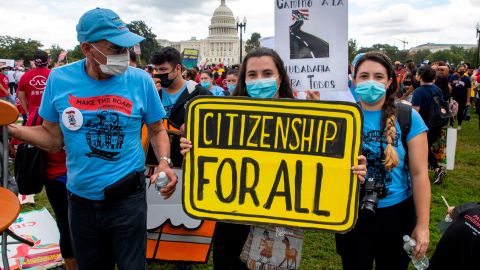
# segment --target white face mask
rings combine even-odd
[[[92,44],[91,44],[94,49],[107,58],[107,62],[105,65],[100,63],[97,59],[93,58],[99,65],[102,72],[102,73],[110,75],[119,75],[125,72],[128,68],[130,59],[128,49],[127,52],[123,54],[111,55],[105,55]]]

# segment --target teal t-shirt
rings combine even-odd
[[[381,123],[382,111],[368,111],[364,110],[364,126],[362,140],[362,154],[367,158],[367,174],[366,179],[373,177],[377,179],[383,179],[388,190],[386,197],[379,200],[378,207],[381,208],[391,206],[400,203],[411,195],[411,190],[408,185],[409,178],[404,168],[405,149],[402,144],[401,137],[401,129],[398,120],[396,124],[396,135],[393,145],[398,155],[399,160],[399,164],[388,173],[381,161],[384,160],[383,151],[386,147],[386,139],[384,133],[381,129]],[[407,138],[407,142],[416,136],[429,130],[416,110],[412,110],[411,128]]]
[[[213,95],[216,96],[225,96],[224,89],[216,85],[210,90]]]
[[[141,127],[142,123],[150,124],[159,121],[164,117],[165,113],[157,91],[151,78],[142,70],[130,67],[123,74],[100,81],[95,80],[88,76],[85,70],[85,59],[65,66],[53,69],[48,79],[40,107],[39,114],[47,121],[59,123],[64,139],[65,148],[67,156],[67,189],[71,192],[82,197],[93,200],[99,200],[104,199],[103,191],[105,187],[115,182],[134,171],[142,171],[145,165],[144,154],[141,143]]]
[[[164,107],[166,113],[165,118],[168,118],[170,115],[171,111],[173,107],[176,103],[181,95],[185,90],[187,87],[188,81],[183,87],[182,89],[181,89],[177,92],[173,94],[168,93],[164,87],[162,90],[162,103]]]

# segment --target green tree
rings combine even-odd
[[[129,23],[128,22],[127,26],[131,32],[133,32],[145,38],[140,44],[141,54],[139,58],[143,64],[149,63],[151,56],[160,48],[156,40],[156,35],[152,32],[151,28],[146,25],[144,21],[133,21]]]
[[[356,40],[354,39],[349,39],[348,44],[348,57],[349,61],[347,62],[351,63],[356,55],[358,54],[358,45]]]
[[[77,61],[84,58],[83,51],[82,53],[80,45],[76,45],[76,47],[72,50],[68,50],[67,58],[68,62],[72,62]]]
[[[395,59],[401,62],[401,63],[405,63],[406,61],[410,59],[409,56],[409,51],[407,50],[400,50],[397,55],[397,59]]]
[[[356,51],[353,55],[353,58],[356,54],[361,53],[363,53],[371,51],[381,51],[385,53],[393,62],[398,60],[399,61],[403,63],[412,58],[412,56],[409,52],[408,50],[400,50],[397,46],[393,46],[388,44],[375,44],[370,47],[362,47]],[[352,46],[357,46],[356,41],[349,40],[349,60],[350,58],[350,50],[354,47]]]
[[[400,56],[400,51],[397,46],[392,46],[388,44],[374,44],[372,47],[372,49],[379,51],[381,51],[385,53],[389,56],[392,61],[396,61],[399,60]]]
[[[26,64],[33,59],[33,55],[36,50],[43,46],[39,41],[29,39],[27,40],[20,38],[8,36],[0,36],[0,58],[12,59],[19,60],[24,60]]]
[[[259,33],[255,32],[253,34],[252,32],[251,38],[246,41],[245,50],[248,53],[252,50],[256,48],[260,47],[260,41],[261,36]]]
[[[56,63],[58,59],[58,57],[63,50],[58,44],[54,44],[48,49],[49,51],[51,62],[52,64]]]
[[[431,61],[430,56],[431,58],[431,51],[429,50],[418,50],[420,51],[416,51],[409,54],[411,59],[413,60],[415,64],[418,64],[422,62],[427,59]]]

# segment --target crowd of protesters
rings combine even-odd
[[[145,161],[141,150],[139,134],[142,122],[147,125],[159,164],[156,173],[166,171],[170,183],[160,191],[166,199],[175,191],[177,181],[172,166],[181,166],[183,158],[178,155],[187,153],[193,144],[184,138],[173,141],[168,140],[165,122],[181,131],[184,123],[185,102],[198,95],[233,96],[260,98],[296,98],[280,57],[273,49],[259,48],[247,54],[243,65],[226,66],[220,63],[188,68],[182,65],[179,51],[173,48],[163,48],[154,54],[148,66],[136,68],[136,55],[128,49],[144,39],[125,28],[121,29],[105,21],[97,21],[98,17],[119,17],[114,11],[96,8],[83,15],[77,27],[78,38],[85,58],[66,66],[49,70],[47,53],[40,51],[35,53],[35,68],[29,71],[22,67],[14,68],[0,67],[0,98],[15,103],[23,112],[24,125],[35,114],[42,116],[45,122],[39,127],[8,126],[12,136],[51,152],[58,152],[61,156],[50,156],[61,170],[52,173],[47,194],[56,214],[61,236],[61,250],[69,269],[99,269],[145,269],[146,209],[145,191],[143,170]],[[379,142],[380,146],[366,142],[362,143],[362,154],[370,153],[374,160],[359,156],[360,164],[352,168],[363,187],[366,175],[383,175],[385,179],[381,179],[391,192],[379,201],[377,216],[361,216],[351,232],[336,236],[337,251],[341,256],[344,269],[371,269],[375,261],[376,269],[407,269],[410,259],[402,249],[401,235],[411,235],[418,243],[413,256],[420,257],[424,256],[429,244],[430,183],[428,179],[428,163],[435,172],[433,183],[442,183],[445,176],[445,168],[439,165],[430,148],[440,137],[441,129],[429,127],[424,121],[428,116],[433,95],[438,95],[450,104],[449,109],[458,111],[448,124],[460,130],[472,104],[480,115],[480,98],[479,94],[480,72],[465,62],[453,67],[442,61],[417,65],[412,61],[394,63],[382,52],[369,52],[356,56],[349,70],[350,75],[349,88],[365,115],[364,138],[376,137],[369,142]],[[63,118],[70,96],[89,96],[100,88],[105,95],[123,95],[126,99],[139,101],[129,111],[137,118],[130,122],[124,152],[129,154],[114,159],[100,150],[93,154],[84,139],[86,128],[66,125]],[[215,269],[248,269],[238,257],[250,229],[249,225],[235,225],[219,222],[215,231],[213,255]],[[410,132],[403,142],[395,101],[410,103],[412,123]],[[96,110],[84,110],[82,120],[90,125],[101,117],[120,118],[118,114],[105,111],[99,116]],[[320,99],[319,95],[308,92],[307,99]],[[73,85],[72,93],[65,93],[64,88]],[[105,24],[102,32],[97,28],[98,24]],[[30,121],[27,126],[39,125]]]
[[[394,68],[396,75],[397,87],[395,93],[396,100],[410,104],[419,111],[425,121],[430,111],[430,106],[432,102],[432,95],[436,92],[446,102],[448,102],[450,111],[452,115],[450,122],[448,126],[452,128],[456,126],[456,128],[459,132],[462,128],[462,122],[469,116],[472,108],[476,114],[480,113],[480,98],[479,94],[480,80],[480,68],[474,68],[471,64],[462,62],[455,66],[443,61],[430,62],[426,60],[419,64],[415,64],[412,60],[408,60],[403,64],[399,61],[395,61]],[[429,127],[428,135],[429,153],[429,163],[430,167],[435,173],[433,181],[434,184],[441,184],[446,176],[446,169],[438,163],[432,152],[432,147],[442,136],[442,128]],[[354,65],[357,59],[353,60],[352,65]]]

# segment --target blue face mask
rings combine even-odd
[[[369,104],[373,104],[379,101],[386,93],[385,85],[379,82],[373,80],[369,80],[369,81],[362,82],[357,84],[356,86],[355,93],[357,93],[362,101]]]
[[[236,86],[236,84],[227,84],[227,88],[230,93],[232,93],[234,90]]]
[[[275,95],[277,91],[277,86],[276,79],[274,78],[265,78],[267,79],[262,79],[254,80],[247,82],[246,83],[246,88],[247,92],[250,97],[259,98],[273,98]]]
[[[201,82],[201,86],[207,89],[209,89],[211,84],[209,81],[205,81],[207,82]]]

